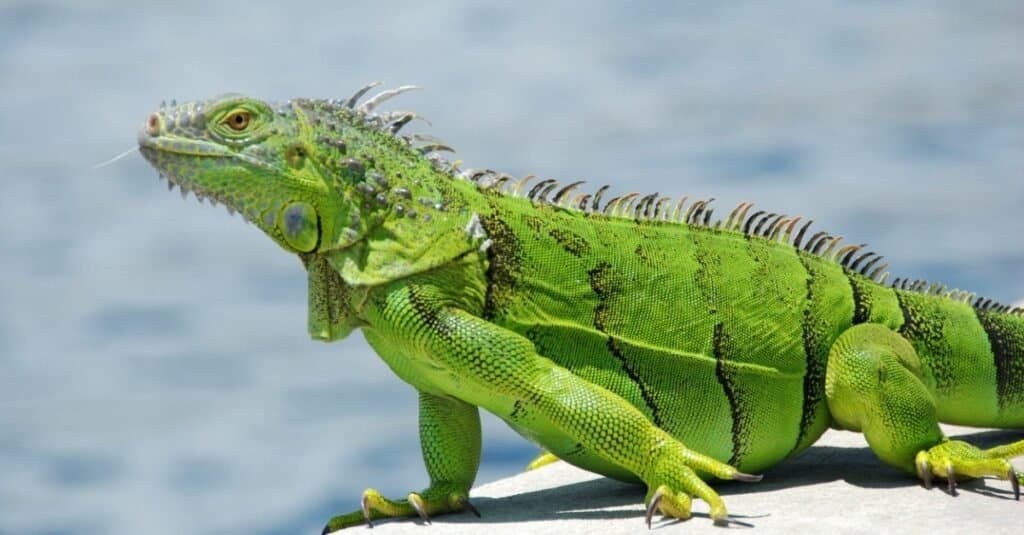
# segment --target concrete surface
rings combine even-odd
[[[942,485],[927,492],[919,482],[878,462],[859,433],[829,431],[814,447],[795,458],[765,473],[763,482],[752,484],[720,482],[713,485],[724,498],[736,523],[728,529],[750,529],[759,534],[792,533],[934,533],[997,534],[1024,533],[1024,502],[1014,502],[1009,482],[991,479],[962,482],[958,495],[952,498]],[[384,521],[375,523],[374,533],[409,533],[437,535],[454,533],[523,534],[643,533],[643,488],[606,479],[560,462],[537,470],[480,486],[471,493],[472,500],[483,516],[479,519],[467,514],[438,516],[428,529],[418,521]],[[724,533],[708,519],[706,503],[694,500],[694,517],[686,522],[659,520],[653,524],[653,530],[685,534]],[[1020,431],[992,431],[945,426],[948,435],[986,447],[1022,439]],[[1024,465],[1019,458],[1014,464],[1020,470]]]

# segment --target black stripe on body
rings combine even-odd
[[[825,398],[825,375],[827,364],[827,356],[830,348],[823,345],[826,341],[826,331],[825,319],[815,315],[825,313],[817,303],[819,299],[815,287],[818,280],[827,285],[823,272],[814,265],[808,262],[804,254],[797,253],[801,265],[807,274],[805,304],[801,326],[805,365],[803,380],[803,403],[797,439],[792,452],[802,449],[802,445],[815,421],[816,412],[819,405]]]
[[[632,382],[636,384],[656,426],[662,427],[662,421],[657,407],[651,394],[622,351],[621,342],[608,332],[606,317],[609,311],[607,303],[617,289],[613,280],[612,267],[608,262],[601,262],[598,266],[588,272],[591,287],[599,299],[599,303],[594,309],[593,324],[596,329],[607,336],[607,346],[609,351],[621,364],[623,370]]]
[[[713,353],[716,363],[715,374],[728,400],[731,416],[732,453],[728,463],[734,466],[738,464],[745,452],[745,431],[749,426],[747,420],[748,411],[744,407],[739,394],[739,388],[733,363],[735,359],[732,341],[725,331],[724,323],[720,322],[715,324],[713,334]]]
[[[480,221],[488,237],[491,241],[491,245],[487,250],[488,264],[486,272],[487,287],[482,315],[484,319],[491,320],[503,316],[507,307],[515,294],[517,281],[521,278],[523,251],[519,240],[509,225],[503,221],[499,211],[494,214],[482,217]]]
[[[651,253],[642,243],[636,246],[634,251],[634,255],[638,258],[641,263],[647,265],[655,265],[651,257]]]
[[[975,309],[977,317],[988,337],[993,355],[996,372],[996,393],[1000,409],[1024,405],[1024,331],[1021,327],[1022,322],[1008,315],[997,312]]]
[[[408,299],[416,316],[421,319],[425,327],[445,340],[450,341],[454,340],[454,335],[451,331],[450,327],[441,321],[437,313],[437,309],[422,295],[422,287],[415,285],[410,285],[407,291]]]
[[[910,341],[920,355],[925,356],[935,382],[935,387],[938,392],[951,392],[956,388],[957,382],[953,364],[959,356],[952,354],[950,346],[947,342],[941,317],[929,307],[927,301],[931,296],[912,292],[895,290],[899,307],[903,315],[904,321],[898,332]]]
[[[609,335],[607,345],[610,353],[622,363],[622,368],[630,379],[637,385],[646,404],[651,413],[653,422],[657,427],[662,427],[663,423],[657,407],[652,396],[640,378],[630,365],[627,359],[620,349],[618,340],[614,337]]]
[[[577,257],[588,254],[591,249],[589,243],[582,237],[568,230],[556,228],[549,230],[549,235],[556,240],[563,249],[570,254]]]
[[[523,400],[516,400],[513,405],[513,409],[509,416],[509,419],[514,421],[518,419],[523,413],[524,409],[524,405]]]
[[[872,306],[870,289],[866,287],[868,280],[857,277],[848,272],[847,278],[851,288],[854,305],[854,310],[853,325],[865,323],[869,320]]]

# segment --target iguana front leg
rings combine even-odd
[[[1016,500],[1020,498],[1020,486],[1024,481],[1024,476],[1015,471],[1008,459],[1024,454],[1024,440],[984,451],[966,442],[949,440],[939,428],[934,397],[924,384],[920,359],[909,342],[897,333],[881,325],[863,324],[850,328],[839,337],[830,351],[826,375],[826,394],[829,408],[835,422],[844,429],[863,432],[872,451],[884,462],[910,473],[916,473],[930,489],[933,476],[947,480],[950,493],[955,495],[955,482],[958,477],[992,476],[1010,480]]]
[[[655,508],[672,517],[687,518],[690,514],[690,496],[697,496],[710,504],[711,516],[718,523],[726,522],[728,515],[723,501],[697,474],[704,474],[722,479],[758,480],[721,462],[691,450],[652,423],[630,403],[606,389],[584,380],[536,353],[533,344],[525,338],[463,310],[432,285],[406,281],[369,300],[365,337],[398,375],[422,390],[437,391],[486,409],[511,422],[554,452],[568,444],[576,444],[608,464],[634,474],[648,486],[649,519]]]
[[[418,516],[429,522],[429,517],[442,513],[467,510],[480,515],[468,500],[468,493],[476,476],[479,465],[481,445],[479,413],[477,407],[449,397],[419,392],[419,428],[421,448],[430,483],[428,488],[418,493],[410,493],[405,500],[389,500],[374,489],[366,489],[362,496],[360,510],[332,518],[323,529],[324,534],[352,526],[371,522],[375,519]]]

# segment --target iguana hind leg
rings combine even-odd
[[[916,473],[929,487],[933,475],[947,480],[953,492],[956,477],[994,476],[1010,480],[1019,499],[1019,484],[1024,481],[1024,477],[1014,471],[1007,459],[1024,453],[1024,441],[983,451],[967,443],[946,439],[938,424],[935,399],[923,381],[921,361],[909,342],[897,333],[881,325],[863,324],[850,328],[840,336],[831,348],[826,374],[826,395],[829,408],[835,422],[841,428],[862,432],[874,453],[884,462],[910,473]]]
[[[421,446],[425,465],[430,478],[430,485],[425,491],[410,493],[405,500],[392,500],[384,497],[374,489],[366,489],[362,496],[360,510],[332,518],[323,529],[324,534],[352,526],[371,522],[375,519],[418,516],[428,523],[431,517],[442,513],[468,511],[480,516],[468,499],[468,492],[474,480],[479,466],[481,441],[479,413],[476,407],[455,399],[420,392],[420,408],[419,427]]]

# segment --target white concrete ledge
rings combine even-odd
[[[798,457],[766,472],[761,483],[716,482],[712,484],[723,497],[731,513],[740,523],[732,528],[748,527],[756,534],[827,533],[940,533],[1024,534],[1024,503],[1013,501],[1009,482],[992,479],[963,482],[957,497],[951,497],[942,484],[928,492],[914,479],[882,464],[874,457],[859,433],[829,431],[814,447]],[[560,462],[540,469],[480,486],[471,492],[472,500],[483,516],[479,519],[469,514],[437,516],[429,528],[417,521],[384,521],[375,523],[374,533],[414,533],[418,535],[471,534],[590,534],[643,533],[643,487],[611,481]],[[694,500],[694,518],[684,522],[659,520],[652,526],[663,533],[723,534],[707,517],[707,504]],[[947,433],[985,448],[1022,439],[1021,431],[991,431],[945,426]]]

